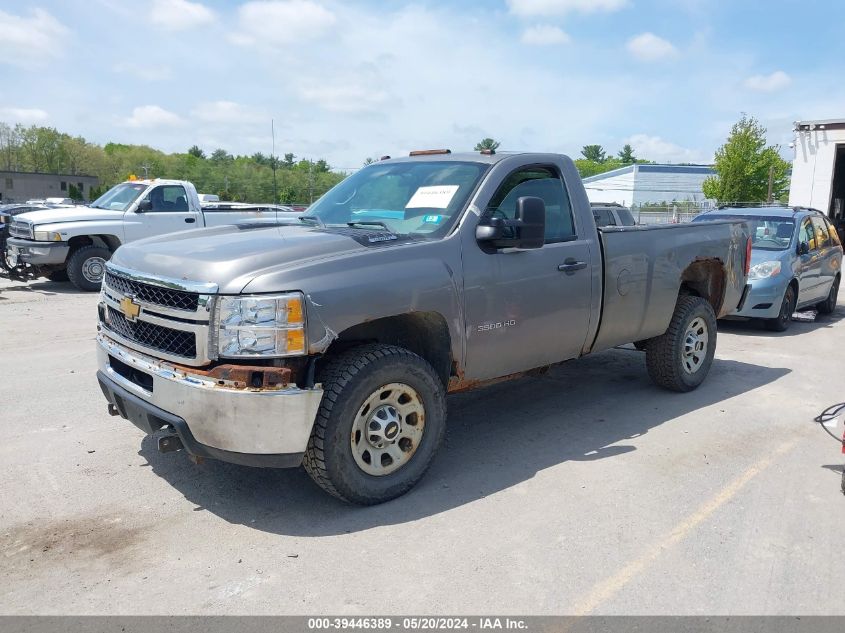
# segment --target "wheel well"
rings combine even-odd
[[[445,386],[448,384],[452,365],[451,350],[451,339],[445,318],[437,312],[415,312],[377,319],[353,326],[341,332],[338,337],[326,351],[326,356],[335,355],[355,345],[368,342],[398,345],[420,356],[430,363]]]
[[[719,259],[695,260],[682,273],[679,295],[693,295],[706,299],[711,305],[715,313],[719,315],[724,298],[726,274],[722,263]]]
[[[121,245],[120,239],[113,235],[87,235],[83,236],[73,236],[68,242],[72,252],[83,246],[94,245],[105,248],[113,252]]]

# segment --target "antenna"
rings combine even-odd
[[[277,160],[275,154],[275,143],[274,120],[271,119],[272,150],[271,159],[271,163],[273,174],[273,203],[278,204],[277,189],[276,172],[277,164]]]

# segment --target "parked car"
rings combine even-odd
[[[20,203],[12,203],[0,205],[0,267],[8,272],[16,268],[17,262],[13,265],[7,260],[6,253],[6,243],[12,218],[23,213],[40,209],[47,208],[41,204]]]
[[[628,208],[617,204],[597,203],[591,203],[591,206],[594,219],[598,227],[615,226],[635,226],[637,223],[633,216]]]
[[[272,223],[287,213],[269,205],[221,208],[203,212],[194,184],[186,181],[157,179],[127,181],[112,188],[88,206],[48,209],[21,214],[11,222],[6,252],[8,260],[16,264],[20,262],[31,265],[37,274],[47,276],[66,274],[77,288],[87,291],[99,291],[104,272],[104,264],[119,246],[140,239],[197,227],[249,223]]]
[[[803,208],[764,207],[760,208],[724,208],[699,215],[692,222],[703,222],[728,219],[745,221],[749,224],[752,240],[752,257],[749,275],[750,291],[741,310],[734,312],[735,316],[765,319],[766,326],[773,331],[785,331],[790,325],[792,315],[796,309],[815,307],[822,313],[829,314],[836,308],[840,284],[843,250],[837,231],[826,216],[817,210]]]
[[[709,373],[716,345],[716,318],[733,312],[744,293],[750,243],[743,221],[597,230],[586,194],[572,159],[556,154],[452,154],[443,149],[375,163],[354,173],[319,199],[295,224],[248,229],[224,226],[124,244],[109,261],[98,308],[98,379],[112,415],[123,416],[150,435],[165,428],[158,447],[253,466],[305,468],[320,487],[339,498],[361,504],[379,503],[405,493],[424,475],[443,437],[446,419],[446,395],[636,340],[645,348],[647,372],[656,384],[682,393],[697,388]]]

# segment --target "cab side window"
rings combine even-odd
[[[805,219],[800,226],[798,239],[799,243],[806,242],[809,246],[809,250],[812,251],[816,249],[816,243],[814,230],[809,219]]]
[[[486,211],[487,216],[511,219],[515,218],[517,200],[522,197],[539,197],[544,201],[546,212],[545,243],[554,243],[576,239],[570,201],[562,180],[552,168],[542,167],[531,167],[519,170],[509,175],[494,195]]]
[[[180,185],[162,185],[151,190],[148,195],[152,205],[151,212],[184,212],[188,211],[187,195],[184,188]]]

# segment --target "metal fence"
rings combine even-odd
[[[770,204],[755,202],[738,202],[718,204],[712,201],[704,201],[689,201],[633,204],[630,208],[633,216],[639,224],[663,224],[688,222],[701,213],[714,210],[720,206],[755,207],[776,206],[783,206],[782,202]]]

